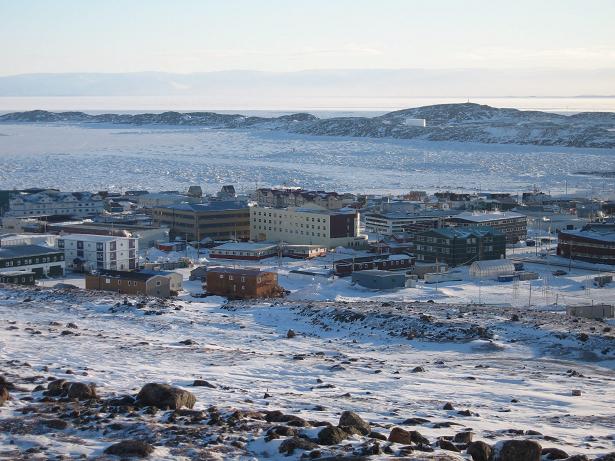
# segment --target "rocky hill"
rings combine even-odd
[[[342,117],[322,119],[308,113],[300,113],[271,118],[207,112],[175,112],[132,114],[107,114],[93,115],[80,112],[50,112],[38,110],[26,112],[11,113],[0,116],[0,122],[9,123],[19,122],[36,123],[97,123],[139,125],[191,126],[229,129],[247,128],[275,130],[308,135],[380,138],[415,139],[421,140],[510,144],[525,144],[590,148],[615,148],[615,113],[586,112],[568,116],[546,112],[499,108],[470,103],[433,105],[396,111],[375,117]],[[413,126],[408,119],[426,119],[427,127]]]

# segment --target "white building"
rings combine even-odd
[[[124,271],[137,269],[138,239],[125,237],[82,234],[70,234],[60,236],[57,241],[57,247],[65,252],[66,268],[89,271],[97,269],[124,270]]]
[[[9,217],[63,216],[85,217],[101,213],[104,209],[104,201],[100,195],[87,192],[61,192],[53,190],[48,190],[34,193],[17,193],[9,199],[9,208],[5,215]]]
[[[353,209],[328,210],[324,209],[294,208],[287,208],[281,209],[257,206],[250,208],[250,240],[259,241],[282,242],[301,245],[317,245],[328,248],[335,248],[339,246],[354,248],[361,248],[367,245],[367,237],[360,234],[359,227],[359,212]]]
[[[365,215],[365,231],[372,233],[389,236],[406,232],[419,232],[438,227],[444,216],[445,215],[433,213],[417,214],[395,213],[371,213]]]
[[[19,245],[42,245],[50,247],[55,247],[58,236],[53,234],[23,234],[9,233],[7,234],[0,234],[0,247],[3,247]]]

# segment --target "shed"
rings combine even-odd
[[[515,273],[515,268],[514,263],[506,259],[498,259],[496,260],[488,260],[476,261],[471,264],[469,271],[470,277],[479,279],[490,278],[495,279],[501,275],[509,275]]]
[[[373,270],[365,270],[361,271],[356,271],[352,273],[352,281],[362,286],[367,288],[381,290],[388,289],[403,288],[406,284],[406,276],[405,272],[401,271]]]
[[[596,319],[615,318],[615,306],[606,304],[598,304],[594,305],[586,305],[566,306],[566,313],[571,316],[576,317],[580,317],[592,319]]]

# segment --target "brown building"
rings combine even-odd
[[[263,271],[259,269],[243,268],[236,269],[228,267],[210,267],[207,272],[205,289],[208,293],[233,298],[245,299],[278,297],[282,294],[282,290],[277,281],[277,275],[275,272]]]
[[[505,212],[477,213],[466,212],[455,215],[447,219],[447,224],[454,227],[468,228],[469,227],[490,227],[504,234],[506,238],[506,243],[511,244],[527,238],[527,216],[514,212],[509,211]]]
[[[615,225],[607,225],[591,224],[586,226],[581,230],[563,230],[558,235],[558,241],[557,254],[566,258],[601,264],[615,265]]]
[[[182,204],[153,208],[152,215],[154,225],[169,228],[169,236],[172,241],[177,237],[191,241],[200,241],[206,238],[214,240],[247,240],[250,236],[250,210],[246,203],[231,201],[221,201],[199,204]]]
[[[149,296],[166,298],[171,296],[171,278],[163,274],[156,274],[148,272],[101,270],[90,274],[86,274],[85,287],[88,290],[95,290],[115,292],[123,294]]]

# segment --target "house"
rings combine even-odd
[[[152,211],[153,223],[157,226],[169,228],[171,240],[179,237],[188,241],[200,241],[205,238],[210,238],[214,240],[247,240],[250,236],[250,210],[247,203],[236,201],[214,201],[209,203],[189,204],[182,204],[159,207],[155,207]]]
[[[309,207],[334,210],[342,208],[349,205],[355,201],[356,197],[351,194],[340,194],[336,192],[316,191],[309,191],[295,187],[293,188],[260,188],[256,190],[254,198],[259,207],[281,208],[298,207]]]
[[[406,286],[406,276],[405,272],[396,272],[384,270],[366,270],[362,271],[357,271],[352,273],[352,282],[367,288],[379,290],[402,288]]]
[[[152,296],[166,298],[171,296],[171,279],[167,274],[148,271],[128,271],[106,270],[100,270],[86,274],[85,283],[86,290],[94,290],[107,291],[130,295]]]
[[[207,267],[205,266],[199,266],[195,268],[190,272],[189,280],[193,281],[196,280],[205,281],[207,272]]]
[[[408,255],[380,255],[376,256],[371,256],[350,258],[339,260],[334,262],[333,267],[334,273],[339,276],[348,276],[355,272],[367,270],[403,270],[410,269],[414,264],[415,259]]]
[[[335,248],[339,246],[354,248],[362,248],[367,246],[367,237],[360,234],[359,227],[360,214],[354,209],[342,209],[336,210],[304,208],[273,208],[256,206],[250,208],[250,239],[255,241],[283,242],[288,244],[309,245],[316,245],[328,248]]]
[[[10,195],[8,210],[5,215],[11,217],[63,216],[82,217],[91,216],[103,212],[105,205],[103,198],[99,195],[88,192],[62,192],[55,190],[36,190],[32,192],[25,191],[19,192],[12,192]]]
[[[506,243],[512,244],[521,240],[525,240],[527,236],[527,216],[514,212],[509,211],[507,212],[486,212],[480,213],[466,212],[458,214],[447,219],[446,223],[451,226],[462,228],[477,227],[490,227],[504,234],[506,238]]]
[[[282,244],[282,252],[283,256],[292,258],[301,259],[310,259],[326,255],[328,250],[325,247],[317,245],[302,245]]]
[[[167,252],[181,252],[186,251],[187,246],[185,241],[175,241],[171,242],[160,242],[156,244],[156,248],[162,251]]]
[[[38,245],[17,245],[0,248],[0,272],[12,272],[18,270],[24,270],[34,272],[37,278],[44,276],[63,276],[65,268],[65,257],[63,252],[57,249]]]
[[[64,252],[67,267],[77,271],[89,271],[98,269],[119,270],[133,270],[137,268],[137,260],[138,242],[136,238],[82,234],[68,234],[60,236],[57,242],[57,248]]]
[[[604,224],[606,225],[589,224],[580,230],[562,230],[558,235],[558,239],[557,254],[562,257],[594,263],[615,265],[615,225]]]
[[[470,227],[465,229],[455,228],[440,228],[420,233],[415,236],[415,252],[418,262],[444,262],[451,266],[455,266],[469,264],[475,261],[505,258],[506,238],[504,234],[489,227]]]
[[[52,224],[47,226],[48,231],[60,234],[84,234],[110,236],[127,237],[138,239],[138,248],[145,250],[153,246],[158,242],[168,240],[169,230],[165,228],[142,224],[132,224],[109,222],[85,222],[81,223],[62,223]]]
[[[34,285],[35,283],[36,274],[31,271],[23,270],[25,271],[14,271],[0,272],[0,283],[12,284],[25,285]]]
[[[209,258],[220,259],[253,260],[258,260],[278,256],[280,252],[279,244],[273,243],[229,242],[210,249],[209,254]]]
[[[205,290],[211,294],[232,298],[245,299],[278,297],[284,292],[278,284],[277,277],[277,273],[258,269],[248,268],[210,267],[207,272]]]

